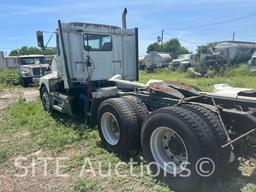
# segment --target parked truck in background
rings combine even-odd
[[[19,56],[19,63],[20,81],[22,86],[26,87],[29,85],[37,82],[38,84],[40,76],[43,76],[48,69],[49,65],[46,61],[44,55],[22,55],[24,56]]]
[[[145,67],[144,67],[147,72],[152,72],[157,69],[160,68],[168,67],[168,65],[171,61],[172,58],[171,57],[169,53],[159,52],[151,52],[145,56],[143,60]]]
[[[152,80],[145,84],[134,82],[139,80],[138,69],[138,28],[127,29],[126,24],[126,16],[127,10],[125,9],[122,16],[122,27],[78,22],[64,23],[58,22],[58,27],[56,32],[57,46],[57,54],[52,63],[52,72],[40,78],[40,96],[44,107],[48,112],[57,111],[75,116],[80,113],[86,117],[88,126],[97,127],[103,145],[107,150],[122,155],[128,155],[131,150],[142,150],[145,160],[154,165],[150,167],[152,171],[158,178],[163,180],[177,190],[189,190],[199,184],[205,178],[196,171],[197,162],[202,158],[211,159],[214,164],[214,175],[221,173],[230,162],[234,161],[236,153],[234,149],[239,147],[239,141],[254,133],[256,125],[256,90],[250,89],[233,88],[227,85],[215,85],[213,93],[205,93],[192,86],[172,81]],[[42,33],[38,33],[38,44],[43,48]],[[188,168],[191,172],[187,177],[183,177]]]
[[[172,61],[173,62],[169,63],[169,67],[171,70],[175,70],[180,69],[184,71],[187,71],[187,69],[193,66],[194,66],[195,62],[195,55],[191,54],[182,54],[180,55],[179,55],[177,59],[172,60]]]

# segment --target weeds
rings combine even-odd
[[[19,84],[19,73],[18,69],[0,69],[0,90],[6,87],[11,87]]]
[[[252,72],[249,71],[247,65],[241,65],[235,68],[226,68],[226,69],[223,73],[223,75],[208,77],[203,77],[191,78],[190,74],[188,73],[176,72],[171,71],[168,69],[161,69],[157,71],[156,72],[156,73],[149,74],[144,71],[140,71],[140,82],[146,83],[149,79],[175,80],[183,83],[187,83],[198,87],[204,91],[212,91],[212,86],[215,84],[223,83],[231,85],[231,86],[240,87],[256,88],[256,80],[255,82],[256,77],[256,73]]]
[[[102,145],[97,130],[87,128],[84,118],[75,118],[65,115],[57,113],[49,114],[45,111],[39,101],[27,102],[21,100],[11,105],[8,109],[0,112],[0,130],[1,134],[0,147],[0,164],[4,163],[9,159],[20,154],[24,155],[29,154],[40,149],[47,151],[55,152],[61,155],[69,153],[72,149],[72,153],[67,164],[68,167],[66,171],[77,174],[84,162],[85,157],[90,158],[94,167],[99,171],[98,162],[102,161],[102,171],[107,172],[109,163],[114,165],[121,160],[128,161],[119,158],[116,154],[107,152]],[[128,175],[127,177],[119,177],[115,176],[107,177],[93,177],[89,175],[82,178],[77,177],[73,185],[73,190],[78,192],[97,191],[154,191],[165,192],[170,191],[169,187],[153,178],[147,176],[137,177],[133,177],[129,175],[129,166],[120,166],[120,173]],[[151,79],[155,79],[176,80],[198,86],[205,91],[210,90],[212,85],[216,83],[227,83],[234,86],[252,87],[256,87],[254,74],[248,72],[245,65],[225,72],[223,76],[203,78],[189,78],[187,73],[173,72],[164,69],[160,70],[153,74],[148,74],[144,72],[140,72],[141,78],[141,82],[145,82]],[[226,178],[232,178],[223,185],[223,190],[228,191],[236,191],[241,189],[244,192],[254,192],[256,188],[252,181],[255,177],[246,177],[232,173]],[[132,156],[135,161],[146,164],[139,153],[134,153]],[[142,170],[139,165],[134,167],[134,174],[138,173]],[[244,182],[243,186],[237,182],[238,180]],[[214,188],[207,191],[216,191]],[[229,190],[230,186],[234,187]]]
[[[19,131],[23,130],[29,132],[30,138],[32,141],[43,148],[54,149],[57,151],[61,151],[67,146],[77,141],[81,138],[79,131],[77,131],[75,125],[71,122],[65,121],[65,123],[61,123],[58,119],[54,119],[51,115],[44,111],[39,101],[28,102],[20,101],[12,105],[11,105],[8,111],[5,115],[5,122],[0,127],[1,131],[8,130],[15,130]]]

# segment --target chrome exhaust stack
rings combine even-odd
[[[127,29],[126,21],[127,9],[128,8],[125,8],[122,14],[122,29]]]

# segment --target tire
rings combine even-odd
[[[132,105],[137,114],[137,116],[139,120],[139,127],[141,127],[144,121],[148,116],[149,115],[149,111],[145,104],[142,101],[142,100],[135,96],[128,95],[126,96],[121,97]]]
[[[174,189],[179,191],[183,190],[187,191],[199,185],[203,178],[197,171],[196,166],[198,161],[202,158],[210,158],[215,164],[211,167],[207,167],[208,169],[212,168],[213,170],[219,155],[214,140],[215,138],[205,120],[195,113],[190,110],[184,108],[171,106],[171,107],[162,108],[152,112],[145,122],[142,128],[141,137],[142,149],[145,160],[154,165],[150,167],[153,173],[156,174],[158,170],[160,172],[155,176],[167,183]],[[183,147],[185,152],[185,157],[190,164],[186,166],[186,170],[182,170],[179,172],[168,172],[168,168],[163,167],[163,162],[173,162],[173,157],[167,157],[166,161],[161,161],[162,154],[171,152],[171,154],[176,154],[174,159],[177,159],[177,156],[184,156],[184,155],[179,154],[177,149],[181,149],[181,144]],[[172,142],[172,135],[168,142],[168,147],[155,142],[157,137],[155,135],[161,131],[173,132],[176,140],[180,140],[178,145],[176,145],[169,147],[169,142]],[[183,176],[187,174],[187,169],[192,172],[186,177]],[[182,160],[181,162],[186,161]]]
[[[52,99],[51,101],[50,95],[46,87],[44,86],[43,86],[40,91],[40,96],[42,103],[42,104],[44,108],[47,112],[51,113],[53,110]]]
[[[28,79],[24,78],[21,77],[20,82],[21,80],[21,85],[24,87],[28,87],[29,86],[29,82]]]
[[[218,148],[218,152],[222,155],[218,156],[220,157],[219,162],[220,167],[219,170],[221,170],[227,166],[229,162],[230,156],[232,152],[231,148],[229,147],[227,147],[223,149],[221,146],[227,143],[227,139],[226,135],[219,118],[218,118],[217,114],[210,110],[205,107],[195,104],[185,103],[183,104],[180,105],[180,106],[194,112],[199,115],[206,121],[213,133],[215,137],[215,144]]]
[[[187,72],[190,67],[191,69],[192,65],[190,63],[189,64],[185,66],[184,72]]]
[[[103,144],[107,150],[119,154],[117,155],[125,156],[129,155],[129,151],[136,149],[139,143],[140,136],[139,125],[139,120],[136,112],[131,104],[122,98],[112,98],[106,100],[102,102],[99,108],[97,124],[98,124],[98,129],[101,140]]]

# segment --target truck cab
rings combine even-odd
[[[49,64],[46,63],[44,55],[25,55],[23,56],[19,56],[19,68],[21,83],[24,87],[26,87],[31,84],[39,81],[39,78],[44,75],[44,74],[48,68]]]
[[[95,98],[100,99],[111,96],[116,96],[118,93],[115,83],[110,80],[114,75],[119,75],[121,79],[132,81],[138,80],[138,28],[132,28],[130,29],[126,28],[126,22],[125,18],[126,14],[124,10],[122,23],[122,27],[107,25],[78,22],[62,23],[58,20],[58,27],[56,31],[56,39],[57,53],[51,65],[51,73],[41,77],[39,82],[42,101],[45,103],[45,107],[49,110],[52,108],[61,112],[72,114],[76,111],[82,111],[87,114],[91,113],[92,105]],[[43,42],[42,32],[37,32],[38,45],[42,48]]]

